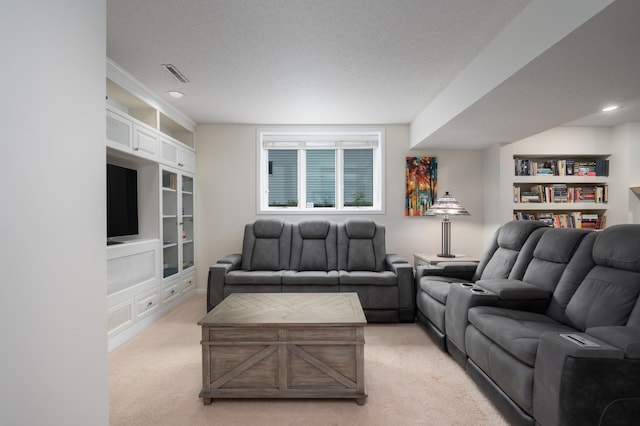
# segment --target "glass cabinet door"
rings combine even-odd
[[[181,224],[182,222],[182,271],[194,267],[194,186],[193,177],[182,175],[181,197],[182,219]]]
[[[178,208],[178,177],[177,173],[162,169],[162,231],[163,253],[163,277],[165,278],[179,273],[179,261]]]

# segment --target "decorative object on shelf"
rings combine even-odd
[[[437,157],[406,157],[406,176],[405,199],[405,216],[425,216],[427,211],[437,197]]]
[[[470,213],[447,191],[444,196],[438,198],[434,204],[426,211],[425,215],[431,216],[436,215],[443,215],[442,228],[442,253],[437,254],[438,257],[451,258],[456,257],[450,252],[451,240],[451,233],[450,235],[451,223],[448,216],[453,215],[470,215]]]

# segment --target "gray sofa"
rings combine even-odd
[[[468,373],[513,424],[572,425],[636,424],[640,411],[640,225],[616,225],[599,232],[578,230],[543,228],[520,279],[498,278],[451,284],[445,306],[444,332],[448,351],[464,364]]]
[[[481,279],[489,279],[506,278],[517,279],[522,278],[526,267],[531,259],[537,242],[543,232],[549,228],[541,222],[535,221],[513,221],[505,224],[498,229],[489,246],[481,258],[479,263],[471,262],[451,262],[447,263],[445,259],[437,265],[418,266],[415,273],[416,286],[417,290],[416,300],[418,321],[422,323],[438,345],[444,350],[447,342],[445,335],[445,308],[452,283],[472,283]]]
[[[384,226],[368,219],[349,219],[343,222],[336,223],[323,219],[304,220],[296,223],[275,219],[261,219],[245,226],[242,253],[225,256],[210,268],[208,278],[207,309],[211,310],[231,293],[242,292],[357,292],[368,322],[413,322],[415,318],[415,296],[413,268],[407,261],[396,255],[386,253]]]

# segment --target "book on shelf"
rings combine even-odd
[[[177,175],[169,173],[163,173],[162,178],[162,185],[164,188],[176,190],[177,188]]]
[[[514,157],[514,170],[516,176],[608,176],[609,172],[609,160],[554,159],[527,159]]]
[[[538,192],[522,192],[520,196],[520,202],[523,203],[538,203],[542,202],[542,198],[540,193]]]
[[[540,212],[535,213],[519,212],[514,212],[513,220],[537,220],[556,228],[569,228],[596,229],[604,229],[606,222],[606,216],[595,213],[574,212],[568,213]]]
[[[549,185],[534,185],[527,188],[520,185],[515,185],[513,190],[514,202],[519,203],[543,202],[548,203],[608,203],[608,185],[572,186],[565,184],[553,184]]]

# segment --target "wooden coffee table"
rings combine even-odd
[[[364,381],[364,329],[366,319],[356,293],[254,293],[250,294],[232,294],[197,323],[202,326],[203,385],[200,396],[206,406],[217,398],[352,398],[360,405],[364,404],[367,393]]]

